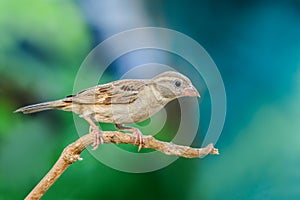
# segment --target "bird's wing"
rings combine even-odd
[[[143,80],[121,80],[113,82],[106,84],[100,85],[90,88],[84,90],[80,92],[75,95],[70,95],[65,98],[65,101],[70,101],[74,103],[83,104],[107,104],[105,105],[114,104],[126,104],[134,102],[138,98],[138,94],[143,90],[146,84]]]

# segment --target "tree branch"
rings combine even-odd
[[[90,133],[81,137],[77,140],[65,148],[56,163],[46,175],[27,196],[25,200],[32,199],[40,199],[45,193],[62,174],[70,165],[79,160],[83,160],[81,159],[80,154],[84,149],[92,144],[94,140],[94,134]],[[160,151],[165,154],[169,155],[173,155],[188,158],[198,158],[206,156],[208,154],[219,154],[218,149],[214,148],[213,144],[210,144],[203,148],[193,148],[160,141],[151,136],[144,136],[145,141],[142,148],[151,148]],[[105,139],[104,143],[113,143],[134,144],[135,140],[135,135],[114,131],[104,131],[103,136]]]

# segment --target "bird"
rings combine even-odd
[[[138,145],[138,152],[142,148],[144,141],[143,135],[139,129],[134,127],[126,126],[123,124],[133,124],[143,121],[152,116],[163,108],[166,104],[175,99],[186,96],[193,97],[200,97],[200,95],[196,88],[192,83],[189,78],[178,72],[174,71],[167,71],[153,77],[152,79],[123,79],[99,85],[85,89],[77,93],[78,94],[69,95],[62,99],[31,105],[19,108],[14,112],[21,112],[25,114],[37,112],[52,109],[67,111],[71,111],[77,114],[88,122],[90,126],[89,129],[90,133],[94,133],[95,137],[92,145],[94,150],[97,150],[99,144],[103,144],[104,140],[102,131],[94,122],[113,123],[119,131],[131,132],[135,137],[134,145]]]

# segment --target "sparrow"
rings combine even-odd
[[[38,112],[51,109],[55,109],[67,111],[71,111],[77,114],[88,122],[90,126],[90,132],[95,134],[95,138],[93,144],[93,150],[97,149],[99,144],[105,143],[101,130],[94,122],[113,123],[117,129],[121,131],[130,132],[136,136],[135,145],[139,144],[138,152],[142,147],[144,140],[141,131],[137,128],[126,126],[123,124],[131,124],[143,121],[150,117],[159,111],[169,102],[177,98],[185,96],[196,97],[200,97],[199,93],[188,78],[180,73],[173,71],[166,71],[150,79],[129,79],[119,80],[108,83],[95,86],[81,91],[73,95],[69,95],[62,99],[26,106],[18,109],[14,112],[21,112],[25,114]]]

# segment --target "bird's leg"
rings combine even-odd
[[[139,144],[138,151],[140,151],[142,147],[145,140],[144,141],[143,135],[139,129],[137,128],[124,126],[120,124],[117,124],[115,125],[118,130],[122,130],[132,132],[135,137],[136,137],[134,145],[135,143],[135,145]]]
[[[99,144],[103,144],[104,143],[104,139],[102,133],[102,132],[99,128],[90,117],[84,117],[85,120],[90,124],[90,128],[89,129],[90,133],[94,133],[95,134],[94,143],[92,144],[93,148],[92,150],[96,150],[97,149]]]

